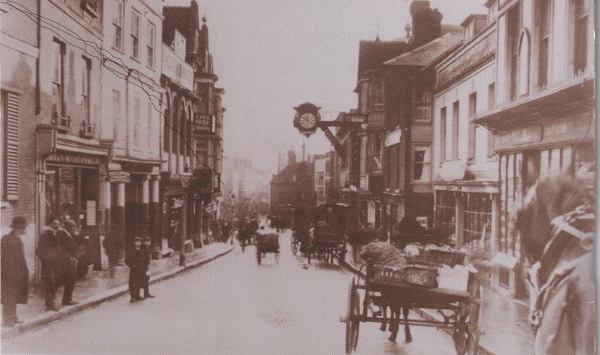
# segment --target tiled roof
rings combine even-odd
[[[377,40],[373,41],[368,41],[362,40],[359,45],[359,52],[358,73],[357,80],[363,79],[367,71],[374,69],[380,68],[383,66],[383,62],[404,53],[406,49],[406,41],[381,41]]]
[[[401,66],[405,65],[410,66],[425,66],[429,65],[456,48],[462,43],[462,34],[449,33],[415,49],[383,63],[387,65]]]

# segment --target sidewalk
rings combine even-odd
[[[533,355],[533,334],[529,326],[528,317],[528,306],[520,301],[503,296],[486,287],[485,287],[482,294],[483,302],[480,312],[482,317],[480,326],[481,334],[479,344],[479,353],[485,355],[489,354],[496,355],[512,355],[516,354],[525,355]],[[443,321],[443,317],[433,310],[421,310],[419,309],[415,312],[425,319],[439,321]],[[352,247],[348,246],[348,251],[345,264],[358,274],[360,265],[354,262],[353,258]]]
[[[64,306],[57,312],[44,312],[44,292],[38,287],[31,289],[27,305],[18,305],[17,312],[19,319],[24,322],[14,327],[2,327],[1,338],[4,339],[16,336],[22,333],[39,327],[75,313],[128,293],[128,286],[129,268],[125,266],[116,266],[107,270],[97,271],[90,271],[85,278],[77,282],[72,298],[80,304],[72,306]],[[179,266],[179,255],[152,260],[149,268],[151,284],[171,277],[190,268],[206,263],[230,252],[234,246],[227,243],[211,243],[186,254],[186,267]],[[59,305],[62,295],[62,288],[58,289],[56,300]]]

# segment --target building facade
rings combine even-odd
[[[493,109],[478,114],[474,122],[485,126],[494,133],[494,149],[499,157],[499,234],[496,248],[511,263],[499,262],[498,283],[509,295],[523,296],[523,288],[520,284],[520,270],[525,261],[521,251],[521,239],[514,227],[515,213],[522,205],[527,190],[538,180],[550,175],[568,171],[586,179],[592,189],[595,170],[594,139],[595,135],[594,92],[595,79],[594,54],[594,2],[589,0],[549,1],[535,0],[491,0],[486,3],[490,11],[490,17],[496,20],[496,76],[495,90],[496,104]]]
[[[434,227],[445,235],[452,235],[457,247],[490,259],[496,252],[495,246],[498,234],[499,192],[497,157],[493,151],[493,138],[491,133],[483,127],[472,122],[478,114],[493,108],[495,104],[495,75],[496,31],[493,20],[489,21],[486,15],[469,15],[462,24],[464,30],[462,45],[435,66],[436,76],[433,111],[433,146],[432,163],[435,204],[434,211]]]
[[[39,65],[39,45],[38,26],[27,14],[38,15],[37,1],[32,0],[8,4],[0,3],[0,22],[2,22],[0,40],[0,60],[2,64],[2,73],[0,77],[1,111],[0,135],[2,151],[0,166],[0,175],[1,179],[0,190],[0,231],[3,236],[9,232],[12,219],[16,216],[24,216],[29,224],[26,233],[22,237],[25,254],[30,273],[33,274],[35,269],[35,250],[36,240],[40,226],[45,222],[37,218],[38,202],[36,175],[36,144],[35,135],[40,109],[40,99],[36,71]],[[50,124],[50,119],[46,119],[45,123]]]
[[[160,84],[162,59],[161,37],[163,16],[161,3],[149,3],[142,1],[107,0],[103,2],[105,16],[103,21],[104,37],[103,44],[102,105],[105,109],[99,135],[103,141],[109,142],[111,152],[105,168],[100,175],[103,213],[107,235],[104,244],[107,252],[110,265],[122,264],[126,246],[132,243],[134,237],[152,236],[153,242],[157,241],[155,233],[158,222],[158,192],[160,179],[161,153],[160,149],[163,93],[163,89]]]

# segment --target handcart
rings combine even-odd
[[[470,266],[453,267],[464,262],[465,254],[457,251],[435,250],[427,250],[421,256],[409,258],[409,265],[400,270],[366,263],[366,275],[354,278],[350,286],[347,315],[344,320],[346,324],[346,353],[352,353],[357,347],[360,322],[373,322],[396,327],[396,333],[399,325],[404,325],[406,341],[411,342],[410,325],[428,326],[446,329],[452,334],[457,354],[477,354],[478,349],[481,300],[481,286],[475,274],[476,270]],[[464,279],[463,289],[453,289],[439,286],[439,273],[442,269],[451,273],[456,269]],[[443,321],[430,320],[409,317],[410,309],[433,310],[442,314]]]

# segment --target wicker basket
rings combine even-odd
[[[436,249],[425,249],[421,255],[415,256],[405,256],[409,264],[413,264],[434,267],[442,267],[443,265],[447,265],[451,267],[458,265],[463,265],[466,257],[466,253],[457,251]]]
[[[439,273],[437,268],[418,265],[410,265],[400,269],[389,267],[381,267],[375,266],[373,267],[372,280],[374,282],[384,282],[389,284],[408,285],[415,285],[430,288],[438,288]]]

